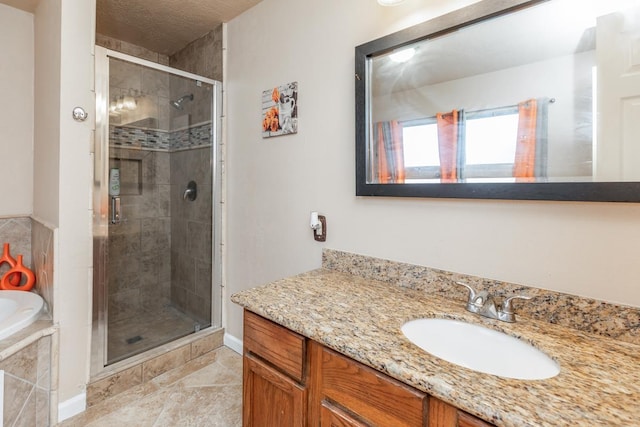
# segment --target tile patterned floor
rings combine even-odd
[[[123,426],[148,427],[240,427],[242,423],[242,357],[226,347],[222,347],[193,360],[181,367],[165,373],[148,382],[97,404],[80,414],[59,424],[58,427],[119,427]]]

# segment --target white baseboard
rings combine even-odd
[[[5,372],[4,370],[0,370],[0,427],[3,427],[4,423],[4,376]]]
[[[243,341],[227,333],[225,333],[224,338],[224,342],[223,340],[224,345],[228,347],[237,353],[241,355],[243,354]]]
[[[58,404],[58,422],[65,420],[85,411],[86,409],[86,392],[84,392]]]

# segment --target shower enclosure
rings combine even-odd
[[[92,354],[92,376],[108,366],[198,331],[221,326],[221,300],[219,242],[220,215],[217,202],[220,192],[220,180],[217,165],[220,128],[220,83],[215,81],[102,48],[96,47],[96,135],[94,161],[94,283]]]

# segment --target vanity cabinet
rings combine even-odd
[[[264,427],[278,426],[359,427],[381,426],[408,427],[490,427],[491,425],[458,409],[326,347],[246,310],[244,320],[244,341],[243,426]]]
[[[243,427],[275,426],[284,427],[306,427],[307,411],[307,392],[304,369],[305,363],[306,339],[298,334],[245,310],[244,317],[243,395]]]

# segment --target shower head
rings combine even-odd
[[[183,110],[183,104],[186,100],[193,101],[194,95],[192,94],[188,94],[181,97],[177,100],[171,100],[169,101],[170,105],[179,110]]]

